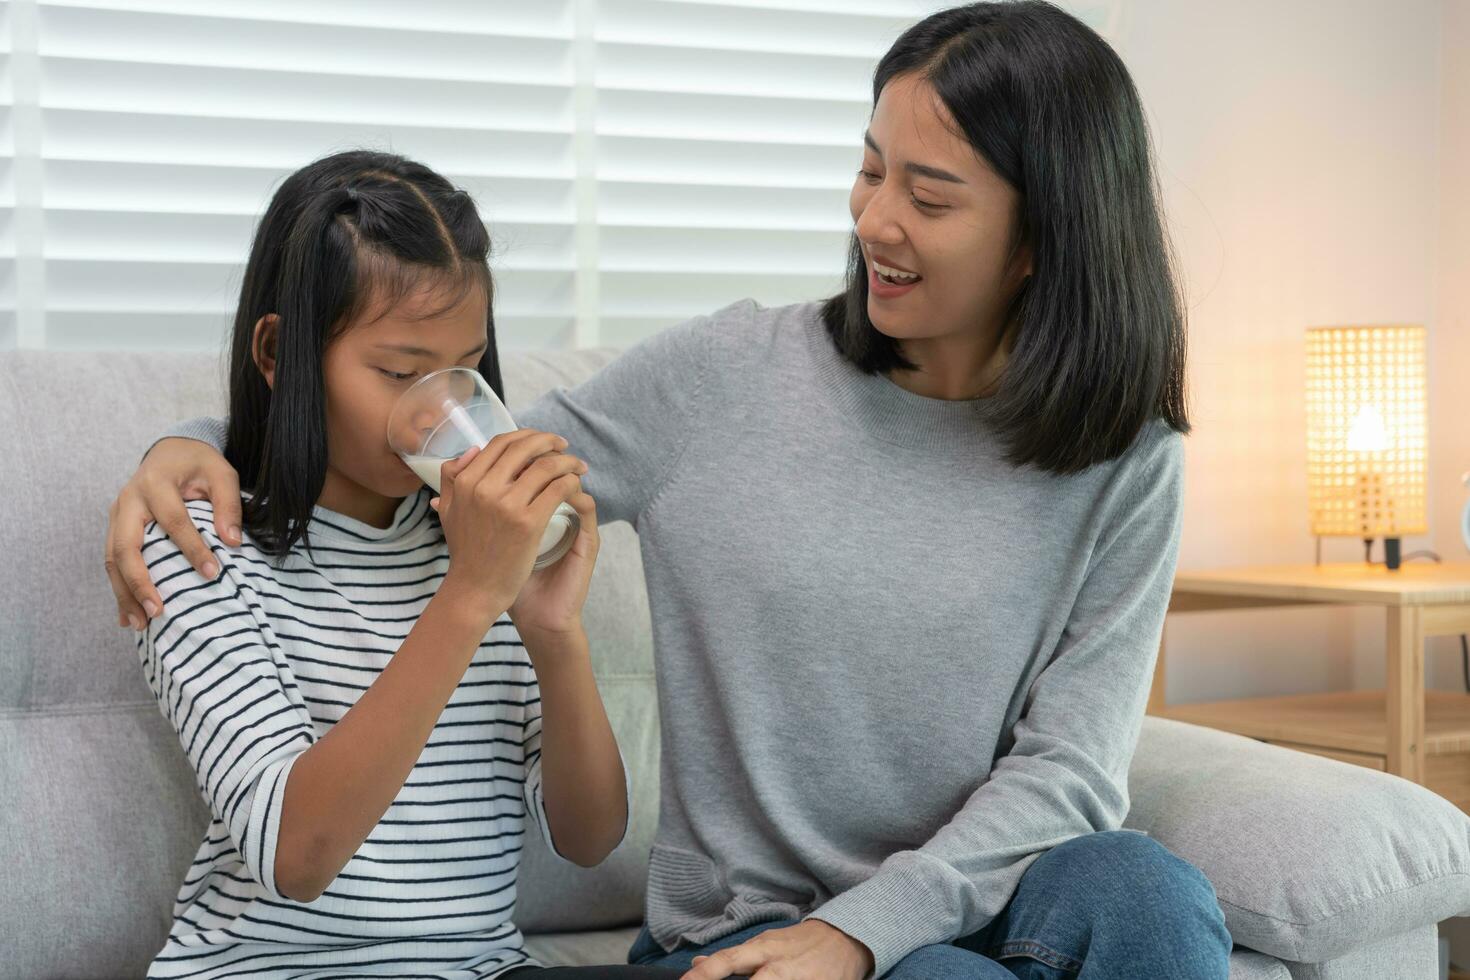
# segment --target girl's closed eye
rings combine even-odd
[[[415,372],[403,373],[394,372],[379,368],[378,371],[385,376],[394,381],[407,381],[415,376]]]

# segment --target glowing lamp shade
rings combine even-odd
[[[1422,326],[1313,327],[1307,331],[1307,462],[1311,528],[1314,535],[1391,539],[1426,532],[1427,425],[1426,335]]]

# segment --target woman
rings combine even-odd
[[[831,300],[773,310],[742,302],[651,338],[575,390],[553,392],[520,415],[524,424],[563,435],[591,468],[583,483],[604,518],[637,524],[652,605],[664,751],[659,831],[651,857],[646,930],[629,956],[636,963],[690,967],[688,978],[755,977],[1226,977],[1230,941],[1211,887],[1201,874],[1143,835],[1118,831],[1128,808],[1126,776],[1142,717],[1177,553],[1182,487],[1184,326],[1157,207],[1147,135],[1135,89],[1117,55],[1085,25],[1045,2],[977,3],[934,14],[905,33],[877,66],[873,111],[850,201],[855,226],[847,290]],[[134,551],[149,514],[173,528],[182,493],[210,495],[224,514],[238,487],[215,453],[195,441],[166,440],[153,451],[115,504],[108,560],[124,617],[157,600]],[[178,431],[219,444],[222,422],[205,420]]]

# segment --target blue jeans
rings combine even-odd
[[[1200,871],[1145,835],[1127,830],[1086,834],[1049,849],[1026,870],[1008,906],[984,929],[950,943],[919,947],[886,973],[887,980],[1130,980],[1227,980],[1231,942],[1213,887]],[[761,923],[699,948],[682,947],[667,955],[644,929],[629,952],[629,963],[688,968],[693,957],[740,944],[763,931],[796,924],[790,921]]]

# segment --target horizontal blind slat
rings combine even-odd
[[[740,298],[751,297],[769,305],[781,305],[811,300],[838,293],[843,285],[839,268],[825,275],[771,273],[758,278],[746,273],[692,273],[602,272],[601,283],[604,316],[635,319],[639,317],[672,317],[683,319],[707,313]]]
[[[791,143],[813,146],[850,147],[860,142],[870,107],[866,101],[805,98],[795,94],[783,97],[737,96],[683,92],[646,92],[604,88],[599,90],[597,128],[599,135],[692,140]]]
[[[411,125],[378,126],[314,121],[243,119],[58,109],[45,109],[46,156],[80,160],[220,166],[271,166],[291,171],[320,156],[341,149],[362,146],[420,156],[438,169],[485,176],[573,178],[570,133],[525,132],[493,129],[459,129]]]
[[[597,50],[597,79],[599,87],[610,90],[741,96],[786,100],[795,97],[853,103],[866,107],[869,101],[872,69],[871,59],[864,57],[721,50],[695,46],[601,43]]]
[[[603,225],[667,227],[756,228],[772,230],[845,231],[851,226],[848,214],[849,183],[838,176],[833,187],[770,187],[731,182],[716,184],[682,184],[669,181],[625,181],[605,180],[599,183],[598,217]]]
[[[691,3],[686,0],[601,0],[596,36],[599,41],[664,44],[691,47],[708,47],[757,52],[783,52],[818,55],[837,55],[873,59],[916,19],[944,4],[916,2],[885,3],[881,8],[863,11],[844,4],[841,10],[776,5],[759,7],[730,2]]]
[[[409,30],[473,33],[510,33],[536,36],[569,37],[572,29],[572,0],[535,0],[534,4],[518,0],[416,0],[411,5],[398,0],[311,0],[310,4],[294,0],[210,0],[206,6],[198,0],[39,0],[41,9],[72,8],[131,12],[141,14],[177,14],[203,19],[245,19],[274,22],[284,31],[295,25],[344,25]]]
[[[603,257],[599,267],[606,272],[750,274],[756,281],[772,274],[822,276],[841,269],[847,246],[847,234],[843,231],[785,231],[777,234],[768,229],[646,228],[602,227]]]
[[[413,30],[344,24],[305,24],[287,25],[261,20],[113,10],[93,7],[42,8],[41,55],[73,59],[350,76],[370,78],[571,85],[569,38],[467,32],[460,30]]]
[[[861,152],[856,143],[849,146],[816,146],[797,143],[760,144],[749,142],[601,135],[598,139],[599,177],[604,180],[623,182],[674,182],[696,186],[751,186],[781,188],[848,189],[861,162]]]
[[[570,87],[564,84],[505,83],[392,78],[307,72],[141,63],[42,55],[42,110],[63,109],[207,117],[418,126],[433,125],[465,129],[489,128],[547,132],[570,132]]]

